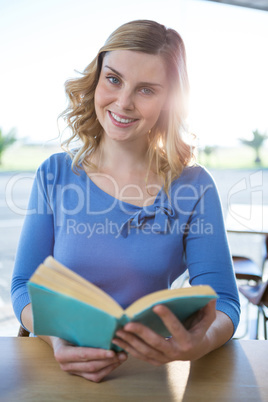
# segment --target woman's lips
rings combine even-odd
[[[139,120],[137,119],[133,119],[126,116],[119,115],[113,112],[109,111],[108,112],[109,116],[113,124],[118,127],[128,127],[133,125]]]

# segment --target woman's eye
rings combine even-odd
[[[150,95],[154,93],[153,92],[151,89],[147,88],[142,88],[142,92],[146,95]]]
[[[108,79],[110,83],[115,84],[119,84],[120,83],[119,79],[113,76],[110,76],[106,78]]]

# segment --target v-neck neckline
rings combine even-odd
[[[114,201],[112,202],[120,203],[125,205],[132,209],[139,209],[148,208],[152,207],[157,204],[163,193],[163,184],[155,197],[154,202],[151,204],[143,206],[140,206],[130,203],[127,202],[115,197],[108,193],[97,185],[87,174],[85,170],[82,165],[82,171],[86,180],[90,180],[89,181],[93,189],[96,193],[98,193],[104,198],[109,199]]]

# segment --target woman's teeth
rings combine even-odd
[[[112,112],[111,113],[112,117],[117,121],[121,123],[126,123],[124,124],[130,123],[136,120],[137,119],[127,119],[121,118]]]

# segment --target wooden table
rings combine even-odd
[[[49,346],[38,338],[12,338],[0,338],[0,402],[9,402],[68,401],[77,402],[81,401],[100,402],[134,402],[207,401],[219,402],[224,401],[268,401],[268,341],[243,341],[233,340],[226,345],[195,362],[173,362],[161,367],[155,367],[129,357],[128,361],[118,368],[104,381],[98,384],[93,383],[61,371]]]

